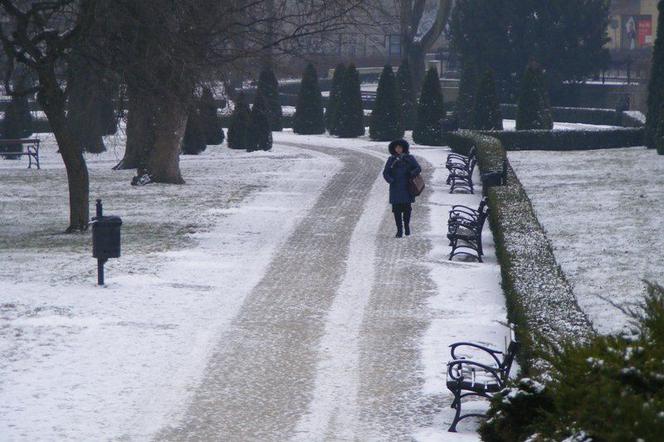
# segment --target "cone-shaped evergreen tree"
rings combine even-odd
[[[417,104],[415,88],[413,86],[413,78],[407,58],[404,58],[397,72],[397,80],[399,85],[401,104],[401,111],[403,130],[412,130],[415,126],[417,115]]]
[[[473,128],[474,118],[473,114],[476,94],[479,81],[478,76],[478,71],[477,66],[474,60],[467,59],[463,61],[459,86],[459,90],[456,105],[456,112],[459,128],[464,129],[469,129]]]
[[[260,72],[257,88],[257,94],[261,94],[265,99],[269,112],[268,117],[272,131],[280,131],[283,129],[282,114],[282,110],[279,93],[279,88],[277,79],[273,71],[269,68],[265,68]]]
[[[198,155],[206,149],[206,133],[199,108],[198,106],[199,102],[198,100],[191,106],[183,139],[181,149],[182,153],[186,155]]]
[[[378,84],[376,99],[370,119],[370,128],[369,132],[372,140],[381,141],[390,141],[402,138],[404,131],[402,125],[400,92],[391,65],[385,65]]]
[[[518,104],[516,123],[516,130],[529,130],[533,129],[544,130],[551,130],[553,127],[553,122],[549,98],[543,72],[540,66],[536,62],[531,62],[526,69],[523,79],[522,78],[521,92]]]
[[[225,136],[222,126],[221,119],[217,113],[217,105],[212,92],[210,88],[204,87],[202,93],[199,106],[199,113],[203,129],[205,133],[205,141],[207,145],[217,145],[223,143]]]
[[[493,72],[491,70],[487,70],[480,81],[476,95],[474,110],[474,124],[473,128],[479,130],[503,130],[502,117],[500,110],[499,101],[497,95]]]
[[[413,135],[413,139],[417,144],[428,145],[442,145],[442,120],[445,116],[444,104],[440,82],[438,74],[435,68],[430,68],[427,72],[422,87],[417,112],[417,119]]]
[[[648,88],[646,130],[645,137],[646,145],[650,148],[655,148],[658,126],[662,118],[661,113],[664,107],[664,0],[660,0],[658,4],[658,28],[652,58],[652,64],[650,80]]]
[[[271,149],[273,140],[272,133],[268,117],[269,111],[266,100],[261,94],[257,94],[250,116],[250,144],[247,148],[248,151],[258,150],[262,150],[266,151]]]
[[[235,108],[231,117],[228,132],[228,147],[232,149],[244,149],[251,148],[250,132],[251,118],[249,106],[246,97],[244,93],[240,93],[235,102]]]
[[[335,135],[344,138],[351,138],[361,136],[365,134],[364,119],[364,115],[360,84],[359,73],[352,63],[346,71],[339,98],[336,123],[335,128]]]
[[[325,125],[322,98],[316,70],[312,64],[308,64],[305,69],[301,83],[296,105],[296,109],[293,120],[293,131],[298,134],[308,135],[325,133]]]
[[[340,95],[345,74],[346,68],[343,64],[339,64],[335,69],[333,76],[331,88],[325,112],[325,122],[328,132],[333,135],[335,134],[335,127],[337,119],[337,113]]]
[[[2,138],[9,139],[15,139],[26,138],[32,134],[32,117],[29,108],[28,98],[27,95],[14,95],[7,106],[1,129]],[[22,144],[8,145],[0,147],[0,151],[9,152],[18,152],[22,150]],[[15,83],[15,91],[20,92],[26,89],[28,85],[27,79],[22,78]],[[17,156],[4,158],[11,159],[17,159]]]

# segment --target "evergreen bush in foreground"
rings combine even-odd
[[[343,64],[339,64],[334,71],[330,93],[325,111],[325,122],[328,132],[332,135],[336,134],[337,113],[339,105],[339,100],[344,79],[346,68]]]
[[[316,70],[312,64],[308,64],[304,72],[297,100],[295,113],[293,121],[293,131],[298,134],[308,135],[325,133],[325,125],[322,98]]]
[[[442,120],[445,116],[443,98],[438,73],[435,68],[430,68],[427,72],[422,86],[417,113],[417,119],[415,127],[413,131],[413,139],[417,144],[428,145],[442,145]]]
[[[271,131],[281,131],[283,128],[282,116],[283,116],[279,93],[279,87],[277,79],[273,71],[269,68],[265,68],[260,73],[257,88],[257,94],[261,94],[265,99],[268,111],[268,115]]]
[[[474,109],[475,97],[478,85],[478,72],[476,64],[470,60],[464,60],[462,66],[458,97],[456,103],[456,114],[459,128],[464,129],[472,129],[474,122]]]
[[[401,103],[401,107],[402,125],[404,130],[412,130],[415,126],[417,115],[417,104],[416,93],[413,84],[413,78],[407,58],[404,58],[397,72],[397,80],[399,88]]]
[[[351,64],[346,71],[344,77],[339,97],[338,106],[336,113],[335,135],[344,138],[352,138],[362,136],[365,132],[363,107],[359,74],[355,66]]]
[[[250,132],[251,117],[249,107],[245,93],[240,93],[235,102],[235,108],[231,117],[228,132],[228,147],[232,149],[246,149],[251,147]]]
[[[493,74],[492,70],[487,70],[480,81],[476,94],[473,115],[474,113],[474,122],[473,129],[482,130],[503,130],[502,117]]]
[[[551,108],[543,72],[540,66],[535,63],[530,63],[526,69],[522,82],[521,89],[521,93],[519,98],[516,122],[516,130],[551,130],[553,127],[553,122]]]
[[[381,141],[390,141],[402,138],[404,131],[402,126],[401,103],[398,85],[391,66],[385,65],[378,84],[376,99],[370,119],[370,127],[369,132],[372,140]]]
[[[250,116],[249,146],[247,146],[247,151],[262,150],[266,151],[271,149],[273,140],[269,119],[269,109],[266,100],[261,94],[257,94]]]

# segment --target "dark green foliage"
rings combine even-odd
[[[553,126],[552,114],[544,74],[540,66],[535,63],[530,63],[527,68],[522,80],[521,92],[518,104],[518,108],[516,122],[516,130],[551,130]]]
[[[531,58],[538,60],[546,71],[553,92],[565,81],[583,81],[606,65],[609,59],[608,51],[604,46],[608,42],[609,2],[605,0],[554,0],[540,1],[508,0],[495,1],[479,0],[458,0],[455,4],[449,23],[451,44],[463,61],[474,60],[481,68],[488,67],[494,70],[501,98],[512,102],[516,101],[523,68]]]
[[[269,111],[266,101],[262,95],[258,94],[256,97],[255,102],[251,111],[250,120],[250,134],[249,138],[250,144],[247,148],[248,151],[260,150],[269,151],[272,147],[272,133],[268,117]]]
[[[659,115],[660,121],[656,132],[655,139],[655,148],[657,149],[657,153],[664,156],[664,109],[660,111],[660,117]]]
[[[664,110],[664,0],[660,0],[658,4],[659,13],[657,34],[652,57],[652,65],[648,89],[647,106],[646,133],[646,144],[649,148],[653,148],[657,147],[658,141],[656,139],[658,128],[664,115],[663,108]],[[658,149],[658,153],[664,154],[664,150]]]
[[[343,85],[346,68],[343,64],[338,64],[333,75],[332,84],[325,112],[325,122],[328,132],[333,135],[335,134],[335,128],[337,120],[337,113],[342,86]]]
[[[403,127],[404,130],[410,130],[414,129],[417,118],[417,101],[415,89],[413,86],[413,78],[409,64],[407,59],[404,59],[399,68],[397,74],[397,80],[399,85],[401,104],[401,111]]]
[[[539,130],[517,131],[504,131],[486,132],[492,137],[499,139],[506,150],[543,150],[560,151],[583,150],[595,150],[639,146],[643,146],[645,128],[617,128],[608,130]]]
[[[223,143],[225,137],[221,120],[217,113],[217,105],[212,92],[210,88],[204,87],[202,93],[199,106],[199,113],[205,136],[205,143],[208,145],[217,145]]]
[[[456,104],[456,115],[460,129],[468,129],[472,128],[474,120],[473,110],[474,110],[475,97],[479,81],[478,76],[478,70],[476,64],[471,58],[463,62],[459,87],[459,93]]]
[[[25,93],[20,95],[13,95],[5,111],[5,116],[2,122],[2,138],[11,139],[17,139],[29,137],[33,131],[32,115],[29,110],[28,96]],[[15,91],[19,93],[26,90],[28,84],[28,80],[22,77],[14,86]],[[18,144],[17,145],[5,146],[0,147],[1,151],[6,152],[20,152],[22,149],[22,145]],[[15,159],[19,157],[4,157],[8,159]]]
[[[335,135],[344,138],[351,138],[361,136],[365,134],[364,116],[359,74],[355,67],[352,63],[346,71],[343,78],[343,82],[339,97],[337,115],[335,129]]]
[[[197,99],[193,106],[191,106],[181,147],[182,153],[188,155],[197,155],[204,151],[207,147],[206,138],[206,129],[204,125],[199,104],[201,103]]]
[[[523,378],[517,384],[502,391],[492,399],[487,421],[482,424],[478,431],[483,441],[488,442],[511,442],[524,441],[535,432],[535,423],[541,421],[547,413],[553,411],[554,406],[553,401],[545,385],[528,378]]]
[[[252,147],[250,133],[251,118],[249,106],[246,97],[244,93],[240,93],[235,102],[235,108],[232,115],[228,131],[228,147],[232,149],[247,149]]]
[[[422,87],[417,112],[417,120],[413,134],[413,139],[415,143],[425,145],[442,145],[442,129],[441,124],[445,114],[442,92],[439,77],[435,68],[430,68],[426,74]]]
[[[325,125],[322,98],[318,80],[317,72],[312,64],[308,64],[303,74],[300,90],[298,95],[293,123],[293,131],[298,134],[303,134],[307,135],[314,134],[321,134],[325,133]]]
[[[493,73],[491,70],[487,70],[479,83],[475,99],[475,103],[473,112],[474,116],[474,120],[473,129],[482,130],[503,130],[502,118],[499,101],[497,96]]]
[[[279,93],[279,87],[277,79],[273,71],[269,68],[265,68],[260,72],[257,88],[257,94],[261,94],[265,99],[269,112],[268,117],[272,131],[280,131],[283,129],[282,118],[282,110]]]
[[[385,65],[378,84],[376,99],[372,113],[371,112],[369,133],[372,140],[381,141],[390,141],[402,138],[404,131],[402,126],[401,107],[401,102],[399,88],[391,66]]]
[[[483,427],[483,434],[492,434],[491,441],[522,441],[524,435],[538,433],[540,440],[561,440],[584,433],[588,440],[603,441],[660,441],[664,432],[664,308],[664,288],[658,285],[648,284],[648,293],[637,313],[632,313],[637,334],[628,336],[594,336],[585,344],[563,344],[560,350],[552,351],[549,359],[552,369],[549,374],[551,378],[543,395],[529,402],[543,412],[524,411],[525,407],[494,400],[492,414],[501,416]]]

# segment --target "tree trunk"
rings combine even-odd
[[[406,48],[406,55],[411,68],[414,89],[417,97],[419,96],[424,79],[426,69],[425,64],[425,52],[419,43],[410,43]]]
[[[51,70],[39,72],[40,88],[38,95],[38,101],[45,113],[57,142],[59,150],[66,168],[68,181],[70,210],[70,224],[66,231],[68,233],[87,230],[89,219],[89,177],[86,162],[81,148],[69,128],[65,114],[65,99],[64,94],[57,84],[55,73]]]
[[[143,93],[137,88],[128,87],[128,111],[126,132],[127,138],[125,152],[123,158],[113,169],[118,170],[145,168],[145,162],[148,157],[148,153],[153,149],[154,144],[153,113],[152,102],[147,95]]]
[[[160,96],[158,104],[153,108],[154,122],[154,147],[149,156],[147,163],[147,170],[153,181],[163,183],[180,184],[184,183],[179,166],[179,158],[182,141],[188,116],[187,107],[174,97]]]

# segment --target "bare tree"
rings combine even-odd
[[[66,94],[65,87],[59,80],[58,74],[62,69],[76,35],[85,27],[85,17],[78,14],[78,0],[55,0],[46,2],[30,2],[14,0],[0,0],[0,11],[10,20],[0,21],[0,36],[7,59],[7,68],[5,74],[5,88],[11,95],[31,92],[11,90],[11,79],[15,72],[16,63],[22,64],[32,71],[38,81],[33,91],[37,93],[37,99],[48,120],[57,142],[67,173],[69,192],[70,221],[66,232],[82,231],[87,229],[89,218],[89,179],[87,165],[81,148],[67,124],[65,108],[66,104]]]

